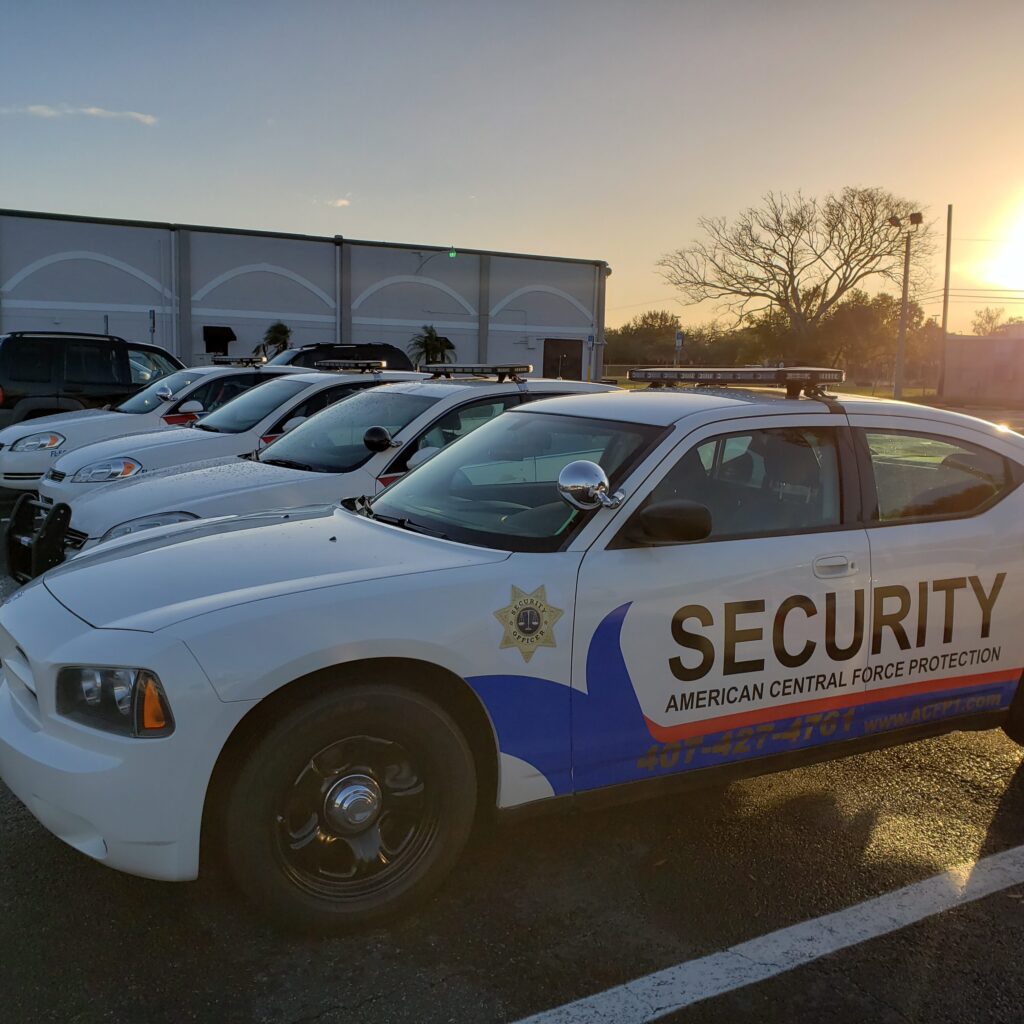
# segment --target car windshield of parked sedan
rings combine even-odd
[[[558,496],[557,481],[560,470],[573,461],[586,460],[600,464],[614,490],[659,439],[663,429],[658,427],[537,412],[511,411],[484,425],[471,434],[447,448],[383,492],[365,511],[371,517],[413,530],[477,545],[511,551],[557,551],[592,513],[573,510]]]
[[[384,427],[393,436],[438,401],[438,398],[391,391],[385,386],[362,391],[322,411],[263,450],[258,457],[262,462],[321,472],[346,472],[357,468],[374,455],[364,444],[364,436],[370,427]]]
[[[201,375],[192,370],[181,370],[159,379],[116,407],[114,411],[133,414],[147,413],[160,407],[166,400],[158,396],[158,392],[166,393],[165,389],[170,391],[172,398],[197,381]]]
[[[283,376],[250,389],[225,404],[195,424],[196,429],[225,433],[240,433],[250,429],[291,399],[310,386],[309,382],[297,381]]]

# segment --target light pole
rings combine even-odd
[[[918,228],[923,222],[923,215],[920,211],[909,214],[910,226],[905,233],[904,262],[901,307],[895,362],[893,398],[902,399],[906,337],[908,318],[908,299],[912,229]],[[904,224],[898,216],[892,215],[887,223],[896,228],[902,230]]]

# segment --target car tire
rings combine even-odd
[[[406,912],[434,891],[453,867],[470,835],[476,804],[476,774],[471,750],[456,724],[444,710],[420,694],[387,683],[369,683],[320,694],[299,705],[265,732],[241,765],[227,793],[223,810],[222,849],[231,877],[255,905],[281,925],[308,933],[333,934],[381,922]]]

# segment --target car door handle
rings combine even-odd
[[[815,559],[813,563],[814,575],[819,578],[833,578],[851,575],[858,571],[856,561],[845,555],[826,555]]]

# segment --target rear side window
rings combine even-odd
[[[55,347],[53,342],[45,339],[13,338],[7,340],[4,345],[6,360],[7,375],[13,381],[32,383],[50,383],[53,378],[53,367]]]
[[[70,341],[65,346],[65,380],[69,382],[88,384],[128,384],[123,378],[121,365],[116,347],[103,342],[85,341]]]
[[[928,519],[950,518],[974,514],[989,506],[1015,486],[1015,475],[1009,460],[992,451],[967,442],[929,435],[904,432],[864,431],[878,501],[869,518],[879,523],[892,523]]]
[[[136,349],[129,346],[129,365],[133,384],[147,384],[176,371],[178,367],[165,356],[159,353],[141,349]]]

